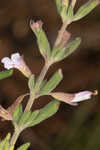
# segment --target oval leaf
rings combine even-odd
[[[61,12],[62,8],[62,4],[61,0],[56,0],[56,4],[59,14]]]
[[[62,72],[60,68],[51,78],[44,86],[41,90],[40,89],[39,95],[48,95],[52,90],[56,88],[56,87],[60,82],[63,78]]]
[[[19,123],[17,124],[21,125],[25,125],[23,124],[27,123],[31,116],[31,112],[29,110],[28,112],[24,112],[20,119]]]
[[[74,52],[78,47],[80,45],[81,41],[81,39],[79,38],[77,38],[71,42],[67,44],[67,46],[62,48],[61,50],[57,51],[57,52],[54,58],[55,62],[60,61],[64,59]]]
[[[37,36],[37,41],[40,51],[40,52],[43,56],[43,57],[47,59],[48,57],[49,59],[50,53],[50,46],[48,40],[44,31],[42,30],[44,29],[41,29]]]
[[[56,100],[52,100],[49,104],[47,104],[44,108],[40,109],[39,113],[36,118],[31,125],[32,126],[33,126],[40,123],[41,122],[45,120],[55,114],[58,110],[60,105],[60,101]]]
[[[89,1],[79,8],[79,9],[76,13],[74,17],[73,21],[76,21],[81,19],[91,12],[100,2],[99,0],[89,0]]]
[[[38,115],[40,110],[37,110],[33,112],[32,113],[28,121],[25,126],[26,127],[31,127],[34,122],[34,121]]]
[[[18,123],[21,117],[23,112],[22,107],[22,105],[20,103],[13,112],[13,117],[15,122],[16,121]]]

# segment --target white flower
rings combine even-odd
[[[96,91],[93,92],[89,91],[84,91],[77,93],[73,94],[60,92],[53,92],[48,95],[50,95],[55,98],[59,100],[74,106],[78,105],[78,102],[86,100],[91,98],[92,95],[96,95],[99,93]]]
[[[15,68],[21,71],[25,76],[29,77],[31,74],[31,72],[25,62],[22,56],[21,57],[19,53],[15,53],[11,55],[11,59],[8,57],[4,57],[1,61],[4,65],[5,68],[9,70],[10,69]]]

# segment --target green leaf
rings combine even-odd
[[[49,104],[47,104],[44,108],[40,109],[39,113],[36,118],[33,122],[34,123],[30,125],[32,126],[36,126],[34,125],[38,124],[43,121],[55,114],[58,110],[60,105],[60,101],[56,100],[52,100]]]
[[[37,41],[39,49],[41,54],[45,59],[49,58],[51,53],[50,50],[50,46],[46,35],[42,28],[41,28],[39,32],[35,33],[36,37],[37,37]]]
[[[89,0],[89,1],[79,8],[74,17],[73,21],[76,21],[81,19],[91,12],[100,2],[99,0]]]
[[[31,127],[34,122],[34,121],[38,115],[40,110],[36,110],[32,112],[30,117],[25,126],[27,127]]]
[[[34,89],[35,81],[35,80],[33,73],[29,79],[28,84],[30,90],[33,90]]]
[[[64,59],[66,50],[68,48],[65,47],[63,47],[59,49],[58,50],[54,58],[53,57],[54,62],[56,62],[60,61]]]
[[[9,150],[10,146],[10,142],[9,142],[11,135],[9,132],[6,137],[5,136],[5,140],[4,138],[0,143],[0,150]]]
[[[21,125],[23,125],[27,123],[31,116],[31,112],[29,110],[28,112],[24,112],[20,119],[18,124]]]
[[[43,80],[40,86],[40,90],[46,85],[47,81],[48,80]]]
[[[4,79],[12,75],[13,74],[13,70],[11,69],[9,70],[0,72],[0,80]]]
[[[23,112],[22,107],[22,105],[20,103],[13,112],[13,117],[16,122],[17,123],[18,123],[21,117]]]
[[[36,110],[32,112],[30,117],[29,120],[30,121],[35,119],[39,113],[40,110]]]
[[[18,148],[16,149],[18,150],[27,150],[29,148],[30,144],[31,143],[27,143],[22,145]]]
[[[44,86],[39,93],[39,95],[48,95],[52,90],[56,88],[56,87],[60,82],[63,78],[63,77],[61,69],[59,69],[51,78]]]
[[[64,58],[68,57],[68,56],[74,52],[79,46],[81,42],[81,38],[77,37],[76,39],[69,43],[65,52],[65,54]]]
[[[67,0],[56,0],[57,9],[61,17],[63,22],[68,19],[67,16],[67,12],[69,4],[69,1]]]
[[[10,145],[11,144],[7,141],[4,146],[4,150],[9,150],[10,146],[9,148]]]
[[[60,0],[56,0],[56,2],[57,8],[59,13],[61,13],[62,7],[62,1]]]
[[[55,58],[56,55],[63,47],[57,45],[57,46],[54,47],[52,51],[51,58]]]
[[[68,44],[66,44],[68,45],[62,48],[63,49],[58,49],[58,51],[56,51],[56,53],[53,59],[54,59],[55,62],[60,61],[67,57],[71,54],[77,49],[81,42],[81,39],[79,38],[77,38],[71,42]]]
[[[71,4],[70,7],[68,9],[67,16],[68,18],[73,19],[73,8]]]
[[[63,22],[65,22],[67,19],[67,10],[65,6],[63,6],[62,9],[61,14],[60,14]]]

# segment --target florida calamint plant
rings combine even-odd
[[[0,150],[13,150],[15,146],[15,144],[21,132],[25,129],[36,125],[53,115],[58,111],[61,101],[67,103],[71,105],[76,106],[78,102],[91,98],[91,95],[96,95],[97,91],[92,92],[90,91],[84,91],[77,93],[72,94],[68,93],[58,92],[53,92],[53,91],[61,81],[63,78],[62,70],[60,69],[57,70],[48,81],[44,79],[47,72],[51,65],[62,60],[66,58],[76,50],[79,46],[81,42],[81,38],[80,37],[76,37],[73,41],[69,41],[70,37],[70,34],[66,29],[71,23],[81,19],[84,17],[94,9],[100,2],[100,0],[90,0],[82,6],[74,13],[74,8],[77,0],[56,0],[57,9],[59,14],[61,17],[62,21],[62,25],[58,33],[58,35],[54,44],[53,48],[51,49],[49,42],[45,33],[42,27],[43,23],[40,21],[34,22],[32,19],[30,22],[30,26],[36,37],[39,50],[44,59],[45,64],[39,76],[37,77],[34,75],[26,64],[23,57],[18,53],[13,54],[12,53],[11,58],[5,57],[0,61],[4,64],[4,68],[8,69],[7,70],[7,71],[0,72],[0,79],[3,79],[12,75],[13,73],[13,68],[15,68],[22,72],[23,74],[28,80],[29,93],[27,94],[27,93],[18,97],[12,105],[6,110],[1,106],[0,107],[0,116],[4,120],[11,120],[12,123],[14,127],[14,132],[12,136],[8,133],[8,134],[0,143]],[[37,110],[31,110],[33,104],[35,100],[36,99],[44,95],[50,95],[54,99],[42,108]],[[23,111],[22,104],[23,99],[28,95],[29,97],[28,101],[24,110]],[[27,143],[16,149],[19,150],[27,150],[30,144],[28,143]]]

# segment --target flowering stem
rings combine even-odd
[[[60,30],[59,30],[57,38],[55,42],[54,47],[60,44],[61,41],[63,37],[65,31],[67,27],[71,22],[67,20],[67,21],[64,22]]]
[[[30,111],[31,108],[34,102],[34,100],[35,100],[37,95],[36,95],[39,91],[40,90],[40,86],[49,68],[52,64],[53,63],[48,61],[48,59],[45,63],[45,64],[38,78],[35,86],[34,91],[30,91],[30,97],[27,104],[25,109],[24,112],[29,111]],[[59,32],[55,43],[54,46],[56,46],[61,42],[62,38],[67,26],[70,24],[70,21],[65,21],[62,26]],[[18,137],[21,132],[21,130],[19,130],[15,129],[15,131],[11,139],[11,140],[10,144],[13,145],[15,144]]]
[[[33,93],[33,91],[30,92],[30,97],[25,109],[25,111],[29,111],[31,108],[33,104],[36,97],[36,94],[39,90],[40,85],[44,78],[51,64],[47,63],[46,62],[41,72],[39,78],[38,76],[37,82]],[[16,128],[14,133],[11,139],[11,143],[10,141],[11,146],[15,145],[16,142],[19,136],[19,134],[20,134],[22,130],[19,130],[19,127],[18,129]]]
[[[30,97],[26,106],[25,111],[29,111],[31,108],[33,104],[36,97],[36,95],[38,92],[40,88],[40,84],[41,84],[49,68],[51,64],[52,63],[45,63],[45,64],[40,74],[40,75],[37,80],[34,91],[31,91],[30,93]]]
[[[40,83],[41,84],[49,68],[51,64],[52,63],[47,63],[49,62],[45,63],[45,64],[41,72],[39,78],[38,76],[37,82],[35,88],[35,92],[39,92],[38,91],[40,87]]]

